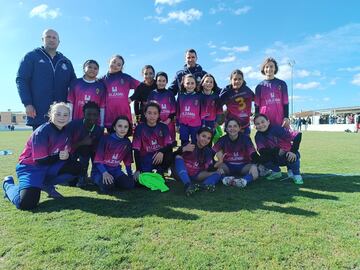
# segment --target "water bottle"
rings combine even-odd
[[[0,150],[0,156],[9,155],[13,154],[12,150]]]

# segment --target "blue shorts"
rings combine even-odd
[[[35,165],[17,164],[16,169],[17,176],[19,181],[19,190],[20,190],[31,187],[41,188],[45,179],[48,166]]]
[[[241,175],[242,173],[242,169],[248,164],[236,164],[228,162],[224,162],[225,164],[229,169],[229,174],[232,175]]]

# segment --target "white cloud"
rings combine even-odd
[[[222,25],[222,21],[220,20],[218,21],[217,21],[216,25]]]
[[[316,82],[312,81],[314,82],[304,83],[296,83],[294,86],[295,89],[307,90],[310,89],[317,88],[321,85],[320,84],[319,82]]]
[[[214,55],[218,53],[216,51],[212,51],[211,53],[210,51],[210,55]]]
[[[162,12],[164,8],[160,6],[159,6],[155,8],[155,12],[160,15]]]
[[[248,13],[249,10],[250,12],[251,7],[247,6],[241,8],[234,10],[233,9],[233,13],[236,15],[240,15]]]
[[[166,5],[164,4],[171,6],[175,5],[182,2],[184,0],[155,0],[155,5]]]
[[[349,67],[343,68],[339,68],[338,71],[347,71],[349,72],[360,71],[360,66],[356,66],[354,67]]]
[[[158,42],[162,39],[162,35],[155,37],[153,39],[154,42]]]
[[[177,11],[169,12],[166,17],[153,17],[156,19],[161,23],[166,23],[173,20],[177,21],[182,22],[185,24],[191,24],[189,23],[195,20],[199,20],[201,18],[202,14],[202,12],[196,9],[192,8],[186,11],[181,11],[183,10]],[[148,17],[145,19],[154,18],[152,17]]]
[[[88,16],[83,16],[83,18],[86,22],[90,22],[91,20],[92,19]]]
[[[218,62],[223,63],[227,63],[234,62],[236,59],[237,58],[233,55],[229,55],[229,56],[222,58],[216,58],[215,61]]]
[[[308,77],[310,74],[310,72],[306,70],[297,70],[296,75],[301,78]]]
[[[330,97],[325,97],[324,96],[323,101],[327,102],[331,100]]]
[[[226,51],[237,52],[245,52],[249,51],[249,46],[243,46],[239,47],[233,46],[235,47],[229,47],[223,46],[219,49]]]
[[[350,82],[355,85],[360,86],[360,73],[359,73],[355,75],[354,74],[353,80]]]
[[[207,44],[209,48],[216,48],[216,44],[215,46],[212,41],[209,41]]]
[[[49,19],[54,19],[60,16],[61,15],[60,10],[59,8],[53,9],[49,9],[48,5],[44,4],[42,4],[40,5],[35,7],[30,11],[29,15],[31,18],[37,16],[41,18],[46,19],[51,18]]]

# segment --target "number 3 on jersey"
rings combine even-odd
[[[239,97],[234,100],[239,104],[239,110],[244,110],[246,108],[246,104],[244,99],[243,97]]]

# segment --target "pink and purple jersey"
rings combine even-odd
[[[53,123],[47,122],[36,129],[32,134],[28,140],[26,144],[24,149],[19,158],[19,163],[29,165],[36,165],[36,160],[43,159],[50,156],[55,155],[62,151],[66,150],[71,151],[71,146],[70,133],[66,126],[60,131]]]
[[[245,81],[239,90],[234,90],[231,85],[228,86],[221,91],[220,96],[220,104],[223,105],[225,104],[227,108],[226,120],[233,118],[237,119],[240,122],[241,128],[245,128],[250,125],[251,107],[255,96],[251,89],[247,87]]]
[[[255,95],[255,105],[259,107],[259,112],[266,115],[272,124],[277,125],[282,125],[283,120],[285,116],[284,105],[287,105],[289,103],[288,98],[288,92],[286,83],[279,79],[275,78],[271,80],[265,80],[260,83],[256,88]]]
[[[201,95],[198,93],[194,92],[189,94],[182,92],[181,91],[178,95],[177,106],[177,120],[179,124],[182,124],[187,125],[191,127],[197,127],[201,126]]]
[[[258,150],[265,148],[274,148],[278,147],[286,152],[291,150],[293,136],[289,131],[289,130],[285,128],[278,125],[269,125],[269,129],[264,132],[259,132],[258,130],[255,136],[255,140],[257,147]]]
[[[67,127],[69,130],[71,135],[71,139],[72,145],[74,145],[88,136],[90,136],[94,144],[85,146],[91,148],[92,153],[93,152],[97,151],[96,150],[101,137],[102,137],[104,132],[104,128],[100,127],[99,125],[95,125],[89,130],[85,127],[84,123],[84,119],[78,119],[70,122]],[[72,153],[76,151],[77,150],[72,148]]]
[[[102,137],[97,148],[95,156],[94,163],[98,163],[103,164],[110,167],[115,167],[120,166],[120,162],[124,162],[125,166],[130,166],[133,161],[132,152],[132,146],[130,140],[127,138],[120,138],[114,133]]]
[[[135,131],[133,138],[133,149],[140,151],[140,156],[144,156],[149,153],[153,153],[166,146],[172,144],[172,140],[169,131],[168,127],[162,123],[158,123],[153,127],[148,126],[146,123],[142,123],[136,126]]]
[[[154,90],[149,94],[148,98],[148,102],[150,101],[154,101],[160,105],[161,109],[160,116],[160,120],[163,122],[167,120],[170,116],[171,115],[175,115],[176,111],[176,105],[175,98],[172,92],[164,89],[162,90]]]
[[[217,116],[217,115],[222,114],[222,108],[219,104],[219,97],[218,93],[211,93],[210,95],[204,94],[206,93],[201,93],[201,116],[202,120],[209,121],[215,121]]]
[[[69,90],[67,99],[69,103],[73,104],[73,108],[72,117],[73,120],[78,119],[83,119],[83,107],[88,101],[92,101],[98,104],[100,108],[105,108],[105,88],[104,84],[100,81],[88,82],[82,78],[78,78],[71,83]]]
[[[255,148],[249,136],[239,133],[238,138],[233,141],[226,135],[222,137],[217,141],[213,147],[213,150],[216,152],[222,151],[224,155],[224,161],[236,165],[247,164],[251,163],[251,154],[256,152]]]
[[[132,119],[130,107],[128,99],[129,99],[129,93],[130,89],[134,89],[141,83],[129,75],[121,72],[111,74],[109,73],[102,78],[106,88],[106,92],[105,105],[106,103],[105,112],[105,127],[110,127],[112,123],[118,116],[122,115],[127,116],[131,123]]]
[[[213,150],[209,147],[208,146],[202,149],[200,149],[196,146],[193,152],[183,152],[182,157],[184,161],[189,176],[194,176],[198,174],[200,172],[208,169],[213,163],[214,154],[215,154]]]

